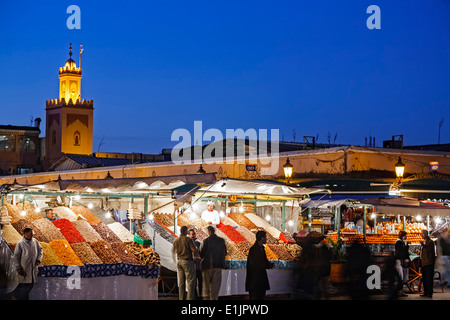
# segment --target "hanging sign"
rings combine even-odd
[[[439,167],[439,162],[435,161],[431,162],[429,162],[429,170],[432,171],[438,171]]]
[[[230,195],[230,201],[235,202],[237,199],[237,195]]]
[[[249,171],[256,171],[256,165],[251,165],[247,164],[246,166],[246,170]]]

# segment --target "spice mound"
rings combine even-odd
[[[84,238],[71,222],[67,219],[60,219],[53,221],[53,223],[56,227],[60,229],[61,232],[70,244],[80,242],[87,242]]]
[[[34,220],[32,223],[45,235],[49,242],[56,240],[66,240],[66,239],[59,229],[49,220],[46,218],[42,218],[40,219]]]
[[[115,253],[110,244],[103,240],[100,240],[89,244],[97,256],[105,263],[117,263],[121,262],[121,260],[119,256]]]
[[[73,212],[77,215],[78,215],[78,220],[86,220],[89,224],[93,225],[97,224],[101,222],[101,220],[87,208],[83,206],[77,205],[73,205],[71,208]]]
[[[77,256],[67,240],[55,240],[50,242],[50,247],[54,250],[55,254],[59,257],[63,264],[68,265],[83,265],[83,263],[78,256]]]
[[[150,248],[151,247],[145,248],[141,247],[139,244],[135,243],[129,243],[131,244],[126,244],[126,245],[129,249],[131,253],[133,253],[141,265],[146,266],[156,266],[160,265],[160,258],[159,254]]]
[[[118,255],[122,262],[132,264],[140,264],[136,257],[126,245],[122,243],[112,243],[111,246],[114,252]]]
[[[16,222],[12,223],[13,227],[23,236],[23,231],[25,228],[29,228],[33,229],[33,237],[37,239],[38,241],[43,242],[49,242],[47,237],[31,222],[27,220],[23,219],[21,219]]]
[[[42,265],[61,265],[63,264],[61,260],[56,254],[52,248],[49,243],[44,242],[40,242],[41,247],[42,245],[43,250]]]
[[[72,223],[73,225],[87,242],[94,242],[102,239],[101,237],[87,221],[82,220],[78,220]]]
[[[102,221],[98,224],[96,225],[92,225],[96,232],[101,236],[104,241],[111,243],[113,243],[117,242],[122,243],[122,240],[109,228],[107,224]]]
[[[71,244],[71,246],[75,253],[80,259],[84,264],[99,264],[103,263],[101,259],[97,256],[88,243],[84,242],[81,242],[77,243]]]

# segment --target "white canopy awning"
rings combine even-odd
[[[20,189],[25,189],[31,191],[48,191],[81,193],[85,192],[106,193],[139,193],[154,192],[169,191],[180,186],[192,184],[209,184],[215,182],[216,178],[214,173],[206,173],[204,174],[180,175],[166,176],[144,177],[120,178],[90,179],[71,179],[65,180],[59,179],[36,185],[10,185],[9,188],[13,190]]]
[[[371,199],[359,200],[363,203],[370,204],[374,205],[378,214],[392,215],[413,216],[419,215],[424,216],[429,215],[434,217],[437,216],[450,216],[450,207],[444,205],[439,203],[434,203],[426,201],[422,201],[414,198],[401,197],[399,198],[385,198]]]
[[[319,188],[294,187],[279,183],[273,182],[253,180],[233,179],[227,178],[229,179],[223,179],[210,186],[199,189],[199,192],[205,192],[215,194],[238,195],[244,195],[252,196],[250,195],[289,198],[300,198],[306,195],[322,192],[327,192],[327,190]]]

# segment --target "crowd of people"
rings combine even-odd
[[[181,227],[180,234],[173,243],[172,250],[177,269],[177,280],[180,300],[218,300],[227,251],[225,240],[215,234],[215,230],[221,219],[211,202],[201,217],[208,223],[208,237],[201,242],[197,240],[195,230],[185,226]],[[394,252],[384,263],[381,276],[387,285],[387,298],[392,299],[408,296],[403,290],[408,284],[410,267],[413,261],[412,257],[418,256],[422,276],[423,292],[420,296],[426,298],[432,298],[434,281],[436,270],[440,273],[442,282],[450,286],[450,230],[432,233],[433,242],[427,230],[422,230],[421,235],[423,240],[419,247],[410,245],[407,240],[408,232],[401,230],[398,234]],[[24,228],[23,237],[17,244],[13,253],[4,240],[0,242],[0,249],[3,255],[10,254],[12,265],[6,265],[7,259],[0,259],[0,298],[20,299],[29,300],[29,294],[37,280],[37,267],[42,262],[43,248],[34,237],[32,228]],[[293,288],[292,295],[293,299],[328,299],[328,286],[330,275],[330,267],[335,255],[334,248],[324,244],[303,243],[301,256],[296,262],[292,284]],[[256,240],[250,249],[247,258],[245,288],[251,301],[264,299],[270,287],[267,270],[274,266],[267,258],[264,246],[267,240],[266,232],[261,230],[256,233]],[[347,247],[345,259],[344,286],[351,299],[368,299],[370,294],[367,284],[368,277],[367,268],[374,264],[368,247],[356,242]],[[14,270],[14,280],[17,284],[13,292],[6,295],[8,269]],[[52,221],[58,219],[50,208],[46,213],[46,218]]]
[[[177,263],[177,280],[180,300],[218,300],[222,279],[222,270],[225,266],[225,258],[227,254],[227,250],[225,240],[215,234],[215,228],[221,222],[218,213],[214,208],[213,203],[208,203],[207,209],[202,214],[202,219],[209,224],[207,228],[208,236],[200,243],[196,238],[196,233],[194,229],[188,229],[187,225],[180,228],[180,235],[173,243],[173,255]],[[264,299],[266,292],[270,287],[266,269],[271,269],[273,265],[267,258],[264,246],[267,240],[267,236],[265,231],[260,230],[256,234],[256,241],[250,249],[247,260],[247,270],[246,275],[245,290],[249,292],[249,300],[259,300]]]

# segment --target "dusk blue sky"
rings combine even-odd
[[[99,151],[157,153],[178,143],[170,141],[174,129],[183,128],[193,132],[194,120],[203,121],[203,129],[216,128],[225,133],[225,129],[279,129],[284,140],[293,141],[293,128],[298,142],[305,136],[319,136],[318,143],[324,143],[337,134],[336,143],[364,145],[364,137],[375,136],[377,146],[394,135],[404,134],[404,145],[437,144],[439,122],[445,118],[441,131],[441,143],[450,143],[450,0],[388,1],[383,0],[299,1],[79,1],[22,1],[0,0],[0,124],[29,125],[32,117],[44,119],[41,127],[45,129],[45,100],[58,98],[58,70],[68,58],[69,42],[74,46],[74,60],[78,63],[78,49],[81,42],[85,49],[82,55],[82,98],[94,101],[94,152],[98,151],[100,139],[105,138]],[[69,30],[66,25],[68,5],[78,5],[81,10],[81,30]],[[370,30],[366,27],[367,9],[372,4],[381,8],[381,30]]]

